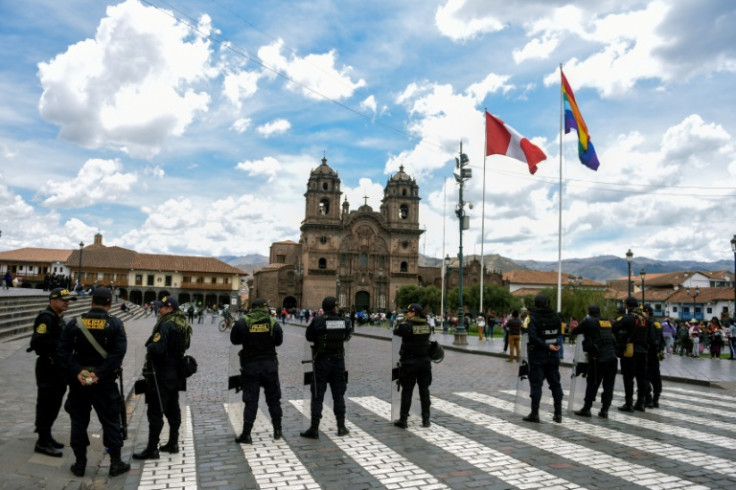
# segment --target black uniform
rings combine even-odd
[[[589,411],[596,398],[597,392],[602,383],[604,388],[601,397],[601,410],[598,415],[605,417],[612,402],[618,363],[615,349],[616,345],[610,321],[602,320],[596,316],[588,316],[572,331],[572,335],[585,335],[583,346],[588,355],[588,366],[586,390],[583,408],[579,414],[589,415]]]
[[[81,316],[83,327],[78,325],[79,319],[69,322],[61,334],[58,351],[60,360],[69,381],[70,389],[65,408],[71,419],[71,436],[70,443],[78,462],[86,462],[86,448],[90,444],[87,432],[90,417],[91,407],[95,409],[103,429],[103,443],[109,450],[112,461],[119,461],[121,448],[123,443],[120,413],[121,396],[115,381],[119,373],[127,348],[127,337],[121,320],[108,314],[104,308],[93,305],[89,311]],[[99,379],[97,383],[87,386],[82,386],[76,377],[85,369],[95,374]],[[102,356],[79,329],[86,328],[97,342],[107,353],[107,359]]]
[[[274,429],[281,428],[282,411],[280,403],[281,395],[276,348],[283,343],[283,332],[280,324],[271,317],[267,308],[254,307],[243,319],[236,321],[231,331],[230,340],[233,345],[243,345],[243,349],[239,352],[241,369],[242,399],[244,403],[244,426],[243,433],[249,435],[257,414],[260,390],[263,386],[266,400]]]
[[[655,322],[648,318],[652,335],[653,342],[650,346],[648,353],[647,373],[649,382],[648,391],[646,396],[645,405],[648,408],[659,408],[658,402],[662,389],[662,384],[660,368],[660,359],[664,357],[665,342],[660,322]]]
[[[629,312],[618,318],[613,326],[613,332],[617,339],[618,351],[621,361],[621,369],[623,377],[625,393],[625,404],[619,408],[623,411],[630,411],[634,409],[644,411],[644,404],[648,388],[647,366],[651,332],[648,321],[640,311],[632,308]],[[629,357],[624,357],[625,345],[632,342],[634,347],[633,356]],[[633,386],[634,378],[636,378],[637,386],[637,398],[636,403],[632,408],[633,398]]]
[[[546,379],[553,396],[555,416],[561,417],[561,408],[563,393],[560,381],[559,367],[560,361],[559,352],[550,350],[550,345],[559,345],[561,332],[561,321],[558,314],[548,307],[530,307],[530,321],[528,327],[528,342],[527,346],[529,363],[529,374],[531,405],[531,416],[538,418],[538,413],[544,380]]]
[[[351,333],[349,321],[334,311],[327,311],[324,315],[314,318],[307,328],[306,333],[306,340],[313,343],[313,363],[314,381],[312,385],[311,416],[313,426],[318,426],[321,418],[322,406],[328,383],[332,394],[334,413],[339,425],[344,425],[346,411],[344,397],[347,386],[345,363],[345,349],[344,342],[349,340]]]
[[[181,412],[179,402],[179,390],[185,386],[186,379],[183,375],[180,368],[182,358],[188,346],[185,332],[188,327],[187,318],[182,312],[177,309],[160,317],[157,321],[150,336],[145,343],[147,352],[143,372],[146,379],[146,392],[147,414],[149,425],[149,438],[147,448],[157,448],[160,440],[160,435],[164,425],[164,415],[169,425],[169,440],[166,446],[174,446],[178,444],[179,432],[181,424]]]
[[[37,386],[37,394],[35,430],[38,434],[38,444],[42,446],[48,446],[53,440],[51,432],[53,424],[58,415],[67,386],[67,380],[61,367],[57,350],[61,334],[66,322],[49,306],[36,317],[29,350],[34,350],[38,356],[35,368],[35,374]]]
[[[405,423],[410,411],[414,386],[418,384],[423,425],[428,425],[430,418],[430,395],[429,388],[432,380],[431,361],[429,356],[430,342],[430,328],[425,318],[414,316],[405,319],[394,331],[394,335],[401,337],[399,382],[401,386],[400,420]]]

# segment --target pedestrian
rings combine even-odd
[[[13,284],[13,276],[11,272],[9,271],[8,270],[4,276],[4,287],[7,291]]]
[[[429,355],[430,343],[430,330],[423,313],[423,309],[421,305],[414,303],[409,306],[402,322],[394,329],[393,334],[401,338],[399,382],[401,389],[400,418],[394,421],[394,425],[404,429],[408,427],[407,421],[411,405],[414,386],[418,385],[421,407],[422,427],[430,427],[430,396],[429,387],[432,381],[431,362]]]
[[[513,310],[511,314],[511,318],[506,321],[505,328],[507,332],[509,345],[510,346],[508,362],[516,361],[520,361],[520,346],[522,323],[519,317],[519,310]],[[513,355],[516,351],[516,356]]]
[[[435,333],[436,324],[436,320],[434,314],[432,314],[428,316],[427,321],[430,327],[430,331],[432,335]],[[478,317],[482,319],[482,315]]]
[[[638,307],[638,301],[633,297],[627,297],[625,303],[626,313],[617,319],[613,326],[613,332],[617,339],[618,354],[620,358],[621,368],[624,383],[625,397],[625,403],[617,409],[624,412],[645,411],[645,403],[646,395],[649,389],[649,381],[647,375],[648,352],[650,343],[650,329],[646,318]],[[634,379],[636,379],[637,387],[637,394],[636,403],[633,402],[633,387]]]
[[[267,301],[261,297],[252,302],[250,312],[243,318],[237,320],[231,331],[230,340],[233,345],[242,345],[243,347],[239,354],[244,407],[242,433],[234,440],[238,443],[252,444],[251,430],[256,418],[261,387],[263,387],[265,396],[272,422],[274,439],[280,439],[282,435],[282,420],[281,395],[276,348],[283,343],[283,333],[281,325],[271,316]]]
[[[476,321],[478,337],[479,341],[480,342],[484,340],[485,324],[485,320],[482,314],[478,314]]]
[[[666,356],[674,355],[674,343],[676,336],[676,328],[667,316],[661,324],[663,339],[664,337],[665,347],[664,351]]]
[[[541,293],[535,296],[534,307],[529,309],[528,342],[529,374],[531,405],[531,413],[522,420],[529,422],[540,423],[539,412],[543,384],[546,379],[553,396],[553,403],[554,409],[553,420],[558,423],[562,423],[562,403],[563,393],[560,381],[559,365],[560,361],[559,352],[561,348],[561,323],[559,315],[550,308],[547,296]]]
[[[175,454],[179,452],[178,440],[181,423],[181,413],[179,401],[179,390],[185,387],[185,377],[181,370],[182,359],[190,344],[191,328],[186,316],[180,311],[178,301],[175,297],[165,296],[153,304],[160,314],[146,343],[146,358],[143,369],[143,375],[146,381],[145,397],[149,432],[147,446],[141,451],[133,454],[133,458],[138,460],[159,459],[161,451]],[[169,438],[167,443],[159,447],[160,437],[164,424],[164,416],[169,426]]]
[[[711,319],[709,328],[710,332],[710,349],[711,357],[720,360],[721,358],[721,349],[723,342],[723,332],[721,328],[720,320],[715,316]]]
[[[327,386],[329,384],[333,402],[333,408],[337,423],[337,436],[343,436],[350,433],[345,424],[346,409],[344,397],[347,386],[345,363],[345,344],[350,338],[352,332],[347,319],[338,313],[337,298],[328,295],[322,302],[323,315],[314,318],[307,328],[306,333],[306,341],[312,342],[313,378],[311,397],[311,421],[310,426],[306,431],[299,433],[303,437],[315,439],[319,438],[319,426],[321,418],[323,401]]]
[[[33,331],[28,351],[34,351],[37,355],[35,370],[37,393],[35,428],[38,438],[34,448],[34,452],[56,457],[62,457],[62,449],[64,445],[55,440],[52,435],[52,427],[58,415],[67,386],[67,379],[60,367],[60,360],[58,354],[58,346],[61,334],[66,324],[62,316],[69,307],[69,302],[78,300],[67,289],[57,288],[50,291],[48,307],[38,314],[34,322]]]
[[[688,330],[688,335],[692,343],[692,347],[690,357],[696,358],[700,358],[700,347],[699,349],[701,330],[696,319],[693,317],[690,322],[690,327]]]
[[[734,360],[736,357],[736,326],[731,318],[727,318],[724,323],[726,327],[726,334],[728,341],[730,352],[730,356],[729,360]]]
[[[127,340],[123,322],[109,313],[112,302],[112,293],[107,287],[97,287],[92,296],[90,310],[74,321],[69,321],[61,333],[58,352],[62,367],[67,376],[70,387],[65,409],[70,415],[71,427],[70,445],[75,455],[75,462],[70,469],[77,478],[84,476],[87,461],[86,450],[90,443],[87,432],[91,409],[95,410],[103,429],[103,443],[109,452],[110,458],[109,476],[113,477],[129,471],[130,465],[121,460],[121,451],[123,440],[120,412],[123,401],[115,381],[121,374],[122,362],[127,350]]]
[[[609,320],[600,320],[601,312],[599,305],[593,304],[588,307],[588,314],[570,334],[574,336],[585,335],[582,346],[588,357],[588,369],[586,379],[586,389],[583,408],[573,413],[579,416],[590,417],[592,406],[596,398],[599,387],[603,384],[603,391],[601,397],[601,408],[598,414],[599,417],[606,418],[612,401],[618,362],[616,355],[616,342],[612,332],[612,326]]]

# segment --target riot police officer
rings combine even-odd
[[[51,432],[52,426],[58,415],[67,386],[66,378],[60,366],[57,350],[60,336],[65,324],[62,315],[69,307],[69,302],[78,299],[66,289],[60,287],[52,290],[49,296],[49,305],[35,318],[29,351],[35,351],[38,356],[36,363],[35,372],[37,387],[37,396],[35,425],[38,436],[34,451],[43,454],[61,458],[64,445],[53,438]]]
[[[665,343],[662,326],[660,322],[654,321],[654,312],[652,306],[648,304],[642,307],[649,323],[651,344],[650,345],[647,357],[647,375],[649,383],[645,400],[645,408],[659,408],[658,402],[662,389],[662,384],[660,368],[660,360],[664,359]]]
[[[264,298],[256,298],[251,305],[251,310],[243,319],[237,320],[231,331],[230,339],[232,344],[244,346],[240,352],[242,396],[244,404],[243,429],[240,435],[234,440],[238,443],[252,444],[251,430],[256,418],[261,387],[263,387],[265,396],[272,422],[274,439],[280,439],[282,435],[282,411],[280,403],[281,395],[276,348],[283,343],[283,332],[281,326],[270,314],[268,304]]]
[[[86,450],[90,443],[87,432],[91,409],[95,409],[103,429],[103,444],[108,448],[111,460],[109,475],[116,476],[130,470],[130,465],[121,461],[121,449],[123,441],[120,417],[121,397],[115,382],[120,370],[127,348],[127,337],[121,320],[108,314],[113,299],[109,288],[99,287],[93,292],[90,310],[74,321],[70,321],[61,333],[58,350],[61,363],[68,377],[70,390],[65,407],[71,418],[71,433],[70,444],[77,459],[70,469],[75,476],[84,476],[86,465]]]
[[[560,381],[559,367],[560,361],[559,352],[561,348],[561,321],[559,315],[550,308],[547,296],[539,293],[534,299],[534,307],[530,309],[530,319],[528,327],[528,340],[529,374],[531,405],[531,413],[522,420],[529,422],[540,422],[539,409],[542,393],[543,382],[545,378],[553,394],[554,408],[553,421],[560,423],[562,419],[562,403],[563,393]]]
[[[583,408],[573,413],[579,416],[591,417],[590,410],[595,399],[599,386],[603,383],[603,391],[601,397],[601,409],[598,414],[602,418],[608,418],[608,411],[612,401],[618,362],[615,349],[615,342],[610,321],[600,319],[601,313],[599,306],[594,304],[589,306],[588,311],[589,315],[572,331],[572,335],[584,335],[583,349],[588,354],[588,366],[586,390]]]
[[[181,412],[179,402],[179,391],[185,383],[185,379],[180,369],[181,360],[190,343],[187,334],[189,325],[187,318],[180,310],[178,300],[173,297],[165,296],[153,304],[158,310],[158,319],[151,334],[145,343],[146,351],[146,359],[143,369],[146,385],[145,397],[149,427],[148,444],[142,451],[133,454],[133,459],[159,459],[161,451],[174,454],[179,452],[178,441],[181,422]],[[169,425],[169,441],[159,448],[160,435],[164,425],[164,415]]]
[[[625,403],[618,410],[626,412],[645,411],[644,403],[648,390],[647,365],[651,331],[647,320],[639,308],[637,299],[629,296],[625,301],[626,313],[617,319],[613,326],[613,332],[617,339],[618,351],[621,361],[621,369],[623,377],[625,393]],[[637,402],[633,405],[633,386],[634,378],[636,378],[637,386]],[[627,348],[627,344],[633,344],[633,349]]]
[[[316,439],[320,436],[318,430],[321,417],[324,395],[329,384],[333,400],[333,408],[337,423],[337,436],[343,436],[350,433],[345,424],[346,408],[344,398],[347,385],[345,365],[345,348],[344,343],[349,340],[352,332],[347,319],[338,313],[336,297],[328,296],[322,302],[323,315],[314,318],[307,328],[306,333],[306,340],[313,343],[312,349],[313,357],[313,369],[314,377],[311,394],[311,423],[309,428],[299,434],[304,437]]]
[[[394,330],[393,335],[401,337],[399,384],[401,388],[400,418],[394,421],[394,425],[401,428],[408,428],[407,421],[411,405],[414,386],[418,385],[421,407],[422,427],[430,427],[430,396],[429,387],[432,381],[431,362],[429,354],[430,344],[430,328],[422,311],[423,309],[421,305],[414,303],[409,306],[403,320]]]

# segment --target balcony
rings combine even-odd
[[[228,291],[235,290],[233,284],[226,284],[198,282],[182,282],[180,286],[181,289],[192,290],[205,290]]]

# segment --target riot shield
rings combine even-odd
[[[239,435],[242,429],[243,419],[242,385],[241,381],[240,360],[239,354],[243,345],[231,345],[229,347],[227,372],[225,374],[227,378],[227,399],[225,405],[230,420],[233,425],[233,430],[235,435]]]
[[[520,351],[521,349],[521,357],[518,370],[516,387],[515,408],[514,410],[516,415],[524,416],[528,414],[530,410],[530,385],[528,380],[529,374],[528,347],[528,334],[525,330],[521,336]]]
[[[306,419],[306,428],[311,424],[311,401],[316,389],[314,373],[314,364],[313,345],[310,341],[305,341],[303,347],[302,364],[303,376],[302,380],[303,390],[302,402],[303,406],[302,412]]]
[[[401,388],[399,378],[401,365],[400,360],[400,350],[402,339],[397,336],[393,336],[392,341],[391,378],[391,421],[395,420],[399,418],[400,414]]]
[[[577,340],[575,344],[575,349],[573,359],[573,365],[571,370],[568,403],[568,411],[573,412],[581,407],[584,403],[585,385],[583,382],[586,378],[588,369],[587,356],[583,349],[584,335],[577,335]],[[578,387],[579,383],[583,386]],[[578,379],[582,380],[578,383]]]

